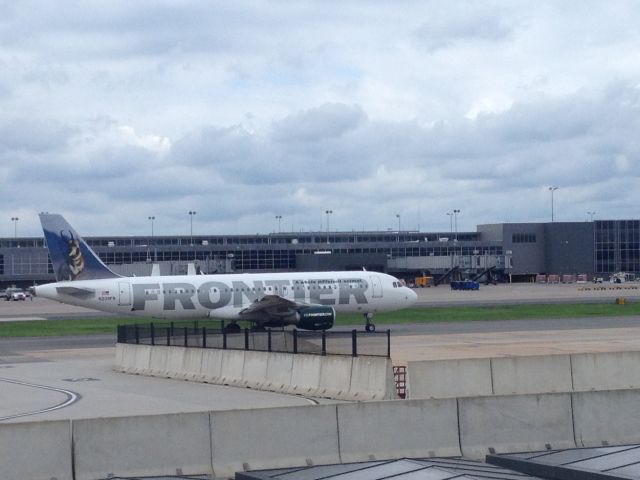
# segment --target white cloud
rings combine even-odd
[[[156,153],[167,153],[171,147],[171,142],[169,138],[158,135],[141,135],[137,133],[133,127],[125,125],[118,127],[119,134],[121,134],[123,143],[140,147]]]
[[[474,101],[469,111],[463,117],[470,119],[475,119],[480,115],[492,114],[497,113],[501,113],[509,109],[513,104],[513,99],[499,93],[494,95],[485,96]]]

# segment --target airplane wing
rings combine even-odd
[[[239,317],[255,322],[257,326],[277,327],[287,325],[294,325],[305,330],[326,330],[332,327],[336,316],[336,313],[332,306],[306,303],[292,301],[278,295],[266,295],[239,312]]]
[[[266,295],[255,301],[246,308],[239,312],[241,316],[247,316],[259,313],[265,313],[274,314],[278,312],[284,313],[304,307],[311,306],[308,304],[299,302],[295,302],[284,298],[278,295]]]

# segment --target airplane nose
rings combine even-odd
[[[412,304],[416,302],[417,300],[417,293],[407,287],[405,287],[407,292],[406,298],[408,301],[408,302]]]

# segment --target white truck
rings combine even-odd
[[[8,288],[5,292],[5,300],[8,301],[25,301],[26,299],[26,295],[24,291],[22,289],[18,288]]]

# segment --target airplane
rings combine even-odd
[[[33,287],[34,295],[70,304],[117,314],[175,320],[188,319],[217,318],[229,322],[224,328],[229,332],[240,331],[239,320],[246,320],[252,323],[255,329],[292,325],[299,329],[314,330],[326,330],[333,326],[337,313],[360,313],[364,315],[366,332],[375,332],[374,314],[406,308],[415,302],[417,295],[396,278],[384,273],[361,271],[219,274],[160,276],[155,272],[152,276],[124,277],[111,271],[62,216],[58,214],[41,213],[40,218],[55,276],[56,282]]]

